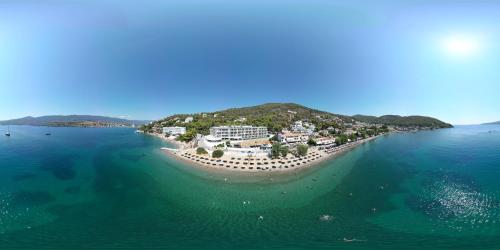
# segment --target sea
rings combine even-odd
[[[202,170],[171,158],[159,148],[172,146],[158,138],[138,133],[128,128],[85,128],[10,126],[11,137],[3,136],[6,126],[1,126],[0,149],[0,249],[420,249],[500,249],[500,126],[479,125],[410,133],[396,133],[383,136],[309,169],[282,174],[249,175],[231,172]]]

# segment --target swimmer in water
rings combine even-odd
[[[348,240],[345,236],[343,239],[344,242],[363,242],[366,240],[360,240],[355,238],[349,239]]]

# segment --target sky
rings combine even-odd
[[[172,114],[216,111],[225,108],[249,106],[272,102],[291,102],[326,111],[348,115],[361,114],[378,116],[387,114],[431,116],[455,124],[474,124],[500,120],[500,1],[454,1],[446,0],[394,1],[352,0],[256,1],[189,0],[177,1],[45,0],[0,0],[0,120],[31,116],[62,114],[82,114],[103,115],[133,119],[158,119]]]

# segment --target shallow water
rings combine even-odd
[[[64,249],[71,248],[120,248],[225,249],[287,248],[294,249],[330,248],[363,249],[500,249],[500,126],[463,126],[451,129],[385,136],[365,144],[313,169],[280,177],[246,177],[209,172],[193,168],[169,158],[159,148],[168,144],[156,138],[140,134],[125,128],[51,128],[52,136],[45,136],[46,127],[11,126],[12,137],[0,137],[0,248]]]

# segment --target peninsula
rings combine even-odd
[[[191,164],[207,168],[249,172],[284,171],[312,166],[322,161],[370,140],[391,132],[446,128],[453,126],[434,118],[421,116],[410,116],[406,117],[391,115],[378,117],[358,115],[352,116],[340,115],[308,108],[297,104],[289,103],[269,103],[257,106],[231,109],[216,112],[173,115],[140,127],[139,131],[156,136],[178,144],[177,148],[164,148],[165,152],[175,157]]]

